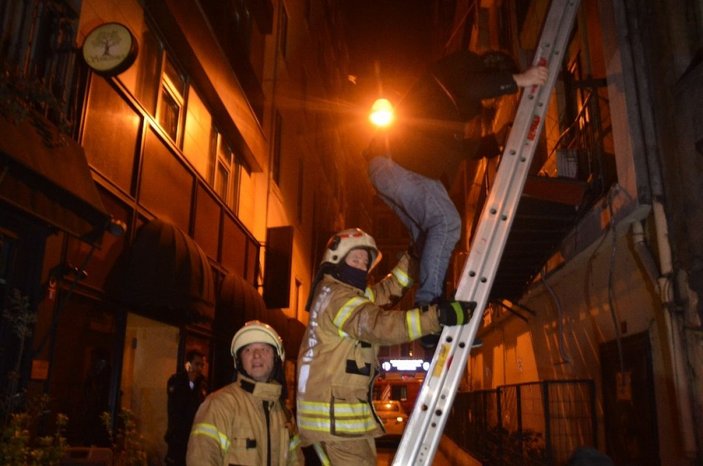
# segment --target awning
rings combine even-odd
[[[214,317],[215,293],[212,271],[207,256],[193,239],[175,226],[160,220],[153,220],[140,229],[131,247],[127,249],[116,265],[111,274],[111,293],[120,301],[160,317],[180,323],[187,323],[199,321],[212,321]]]
[[[110,218],[103,205],[91,173],[82,147],[70,138],[60,133],[52,123],[40,116],[34,115],[16,123],[0,114],[0,199],[19,209],[77,237],[90,241],[96,241],[107,226]],[[92,233],[97,235],[87,236]]]
[[[217,305],[217,328],[222,334],[222,338],[229,338],[247,321],[256,319],[270,325],[277,331],[284,341],[284,345],[287,359],[294,360],[297,356],[300,345],[305,328],[303,324],[297,320],[289,317],[280,309],[267,309],[264,299],[251,284],[245,280],[237,273],[232,272],[226,275],[223,281]]]
[[[217,305],[218,321],[223,324],[218,328],[226,334],[230,336],[247,321],[255,319],[269,323],[266,318],[267,316],[267,308],[262,296],[257,291],[255,288],[236,272],[230,272],[224,277],[221,288]]]

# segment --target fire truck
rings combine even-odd
[[[430,362],[422,359],[402,358],[381,358],[380,363],[381,369],[379,375],[375,380],[373,394],[373,399],[378,400],[398,400],[408,414],[412,411]]]

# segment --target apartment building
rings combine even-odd
[[[212,390],[232,380],[231,336],[248,319],[259,319],[270,324],[285,338],[286,370],[293,389],[297,350],[307,318],[304,306],[314,269],[329,234],[350,224],[369,227],[371,191],[364,184],[349,183],[360,153],[343,128],[360,124],[359,111],[343,100],[348,58],[342,37],[340,12],[334,2],[259,0],[216,1],[134,0],[28,0],[4,3],[0,8],[1,44],[0,241],[0,299],[6,312],[0,328],[0,377],[12,409],[41,392],[50,395],[50,409],[70,417],[65,436],[73,446],[107,443],[99,414],[106,410],[114,417],[124,408],[134,413],[151,461],[160,461],[165,453],[166,380],[182,366],[186,351],[197,348],[207,356],[206,376]]]
[[[640,2],[582,1],[549,107],[542,136],[510,232],[478,334],[484,346],[473,351],[446,432],[479,459],[507,464],[563,464],[573,448],[587,444],[607,452],[619,464],[658,465],[698,464],[702,455],[701,326],[698,256],[701,136],[701,59],[703,11],[699,2]],[[512,52],[523,69],[530,65],[550,1],[524,2],[441,2],[434,47],[438,57],[464,47],[478,52],[496,48]],[[476,230],[501,158],[468,162],[453,186],[453,196],[465,219],[465,231],[449,277],[448,289],[456,288],[465,260],[477,238]],[[486,130],[498,131],[514,119],[517,97],[485,103]]]

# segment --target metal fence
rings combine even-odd
[[[548,381],[502,386],[493,390],[458,393],[444,432],[458,445],[486,465],[564,465],[571,452],[576,448],[583,445],[597,446],[595,402],[595,386],[593,380],[570,380],[566,381]]]

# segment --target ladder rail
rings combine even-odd
[[[477,306],[469,323],[465,326],[448,327],[444,328],[424,382],[393,461],[393,465],[430,464],[435,454],[481,320],[510,229],[536,148],[538,137],[544,124],[544,117],[558,73],[580,0],[553,0],[543,27],[542,35],[532,65],[545,64],[550,68],[547,82],[542,86],[534,86],[523,91],[513,127],[508,138],[494,183],[480,217],[476,235],[462,273],[456,296],[460,300],[477,302]]]

